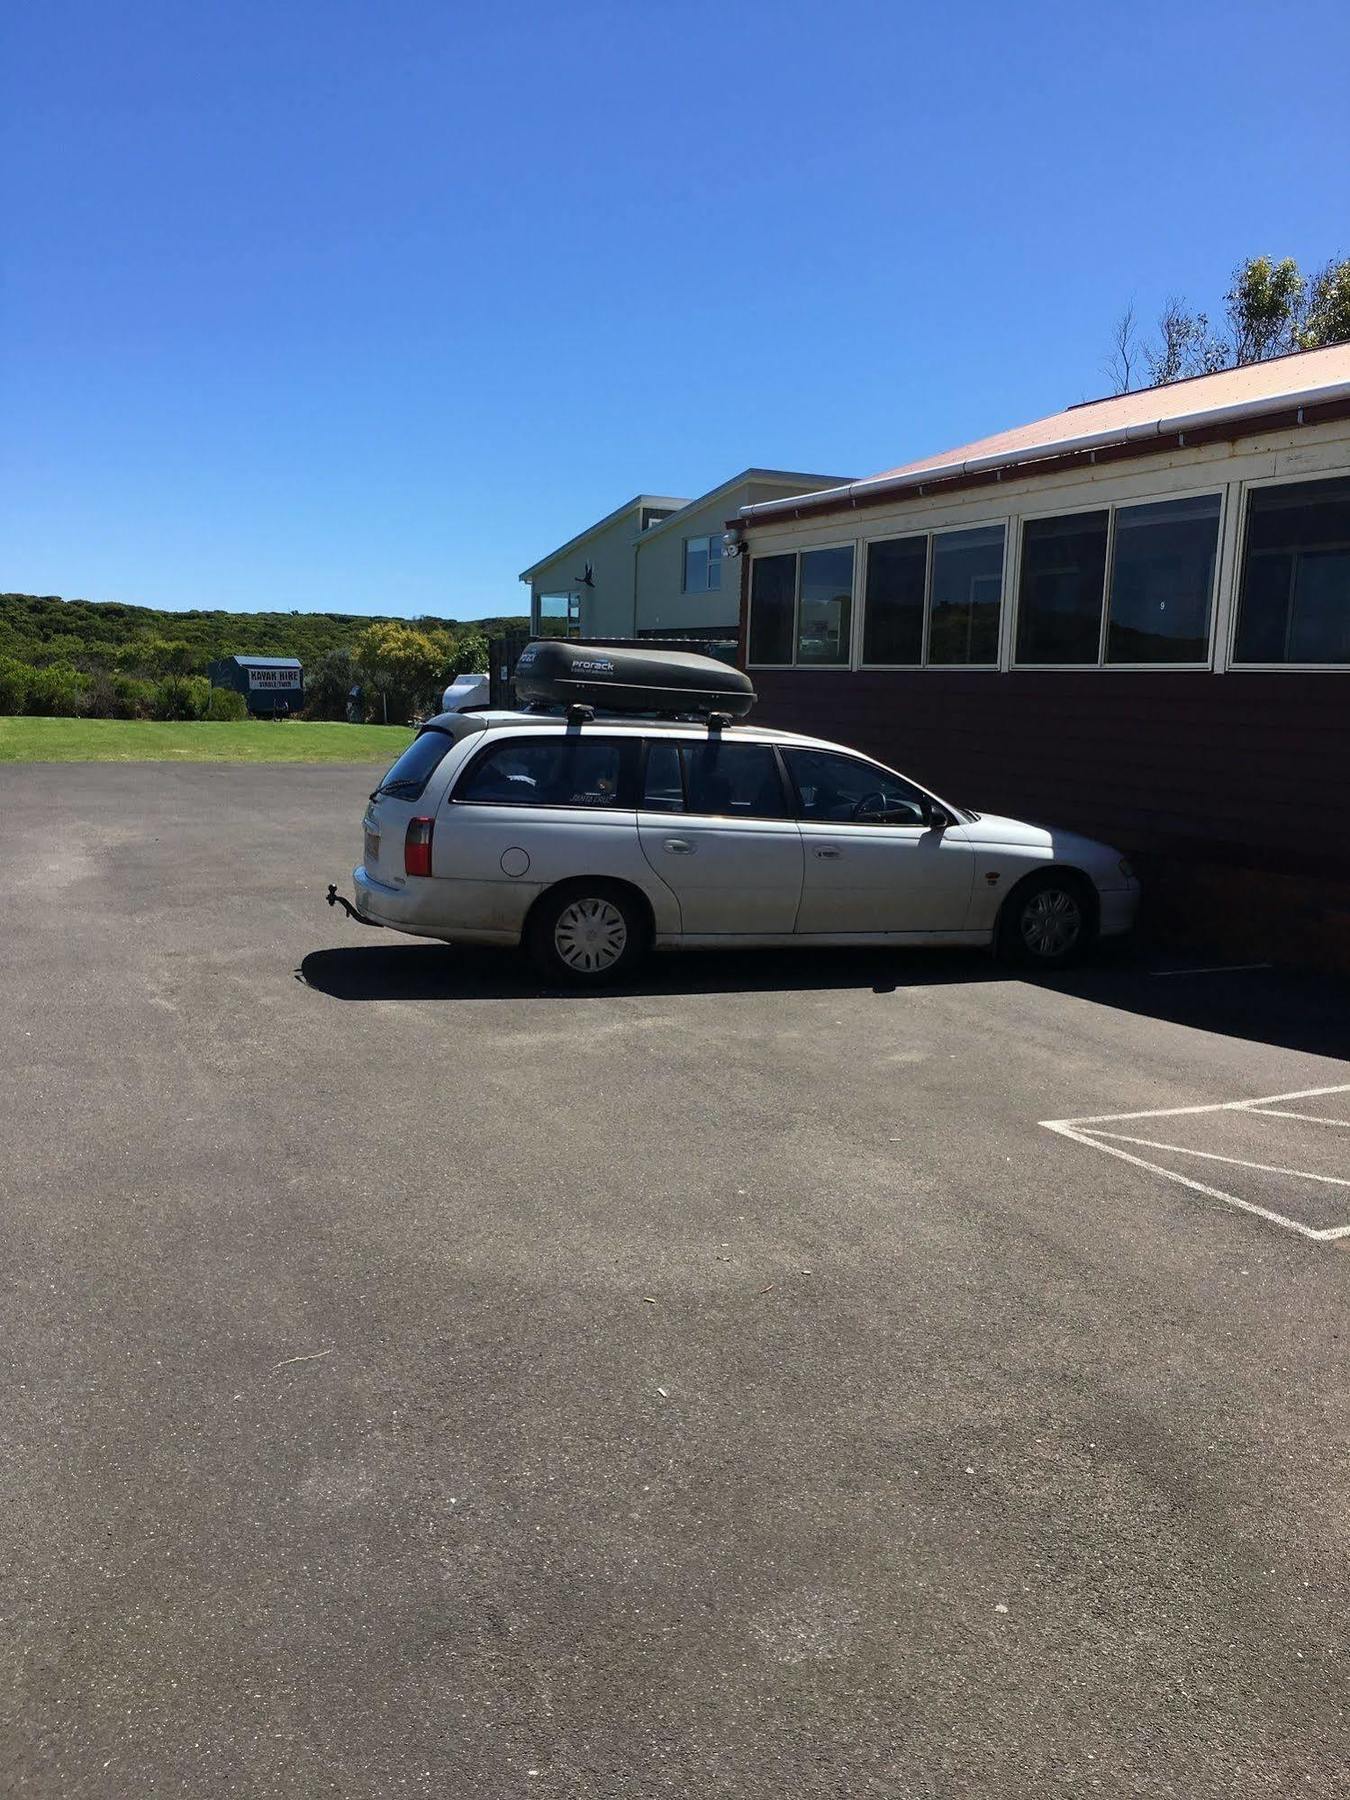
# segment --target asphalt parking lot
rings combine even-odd
[[[366,932],[322,904],[323,887],[351,869],[370,770],[37,764],[4,771],[1,957],[7,1042],[0,1121],[5,1359],[0,1788],[17,1795],[710,1796],[1344,1795],[1350,1763],[1346,1726],[1350,1393],[1345,1373],[1350,1160],[1350,1015],[1343,986],[1259,969],[1210,974],[1141,957],[1035,985],[968,954],[666,958],[612,998],[544,995],[518,961]]]

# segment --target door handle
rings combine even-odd
[[[692,854],[695,848],[694,844],[689,840],[681,838],[666,838],[663,846],[666,851],[676,854]]]
[[[815,854],[818,858],[828,860],[838,859],[843,854],[839,848],[831,846],[816,848]]]

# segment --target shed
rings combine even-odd
[[[298,658],[236,654],[211,662],[208,666],[208,675],[213,686],[231,689],[244,695],[250,713],[257,716],[271,717],[281,712],[296,713],[303,703],[303,668]]]

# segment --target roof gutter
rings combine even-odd
[[[1350,379],[1316,387],[1100,431],[953,462],[938,463],[894,475],[881,476],[792,498],[760,502],[740,508],[739,524],[752,525],[762,519],[847,509],[936,484],[1123,445],[1191,433],[1296,410],[1301,424],[1304,410],[1350,399]]]

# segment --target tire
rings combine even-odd
[[[525,935],[526,947],[537,969],[551,982],[575,988],[601,988],[620,980],[643,959],[649,943],[649,923],[640,899],[620,884],[598,878],[570,882],[544,895],[533,909]]]
[[[998,947],[1002,959],[1028,968],[1051,969],[1072,966],[1091,948],[1096,938],[1096,915],[1088,884],[1073,870],[1051,870],[1027,879],[1009,895],[1000,915]]]

